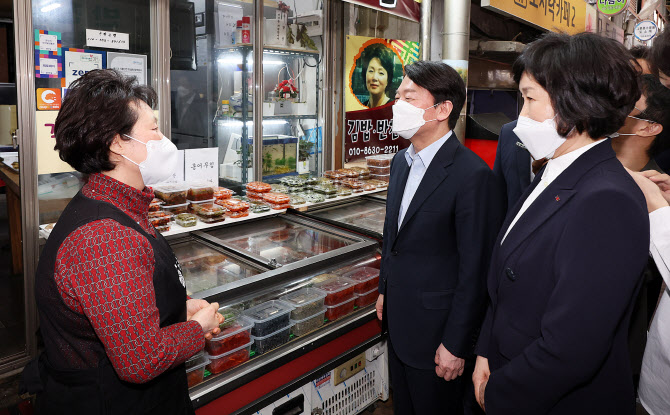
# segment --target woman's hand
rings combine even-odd
[[[641,173],[634,172],[628,169],[627,170],[633,178],[642,191],[645,197],[647,204],[649,214],[650,213],[658,209],[669,205],[668,200],[670,197],[670,176],[653,171],[648,171]]]
[[[212,303],[198,311],[192,316],[191,320],[197,321],[201,326],[205,334],[205,338],[209,340],[215,335],[220,332],[219,325],[223,322],[224,318],[218,311],[219,307],[218,303]]]
[[[200,299],[190,299],[186,301],[187,307],[187,321],[191,320],[194,315],[201,309],[206,307],[210,304],[206,300]]]
[[[476,363],[472,378],[474,386],[474,390],[476,399],[481,408],[485,410],[484,394],[487,383],[490,376],[490,370],[488,360],[487,358],[481,356],[477,356]]]

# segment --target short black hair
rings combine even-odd
[[[379,59],[382,66],[387,73],[387,84],[385,90],[386,95],[392,98],[395,93],[391,94],[393,88],[392,85],[394,70],[394,61],[395,55],[393,51],[383,44],[375,43],[365,48],[361,55],[361,62],[362,72],[361,72],[363,84],[366,85],[367,79],[366,77],[367,69],[371,60],[375,58]]]
[[[632,62],[633,58],[625,47],[614,40],[590,33],[571,35],[556,33],[548,33],[539,39],[529,44],[514,63],[513,68],[515,80],[518,84],[523,73],[527,73],[548,92],[555,113],[558,133],[565,137],[574,130],[580,133],[586,132],[590,137],[595,139],[609,135],[617,131],[624,123],[640,96],[639,75]]]
[[[646,109],[635,117],[655,122],[661,125],[664,129],[656,137],[648,150],[648,155],[653,158],[670,147],[670,90],[664,87],[659,80],[659,79],[652,75],[643,75],[641,78],[642,92],[646,100]]]
[[[655,67],[666,75],[670,77],[670,30],[666,29],[658,36],[654,40],[650,53],[650,59]]]
[[[418,61],[405,67],[405,73],[414,83],[430,92],[434,99],[434,104],[438,104],[449,100],[453,106],[453,110],[449,116],[448,123],[450,129],[454,129],[459,118],[461,110],[465,102],[466,94],[466,89],[464,81],[455,69],[448,65],[442,62],[424,61]]]
[[[633,47],[629,50],[633,58],[638,59],[648,59],[649,51],[649,47],[643,45],[639,45]]]
[[[73,82],[70,86],[56,120],[54,129],[56,140],[55,150],[59,152],[60,158],[81,173],[90,174],[113,170],[115,166],[109,159],[109,149],[117,133],[125,140],[124,134],[130,134],[139,116],[136,106],[143,102],[153,108],[157,100],[156,92],[150,87],[138,84],[135,77],[126,77],[112,69],[92,70]]]

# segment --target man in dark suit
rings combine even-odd
[[[531,182],[531,156],[513,131],[516,126],[517,122],[516,120],[504,125],[501,129],[498,141],[493,170],[494,174],[501,179],[507,199],[507,209],[511,209],[524,192]]]
[[[452,132],[465,99],[465,85],[455,70],[441,62],[418,62],[405,67],[406,75],[398,90],[394,107],[393,131],[413,142],[408,149],[400,151],[392,160],[387,205],[377,312],[389,330],[389,362],[395,411],[397,415],[462,414],[464,390],[470,383],[465,360],[471,360],[486,301],[485,277],[494,238],[502,219],[504,204],[497,180],[483,160],[461,144]]]

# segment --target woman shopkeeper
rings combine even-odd
[[[98,414],[164,413],[177,414],[194,413],[188,394],[184,362],[204,347],[206,336],[217,333],[222,317],[217,311],[219,305],[201,300],[188,300],[179,265],[167,242],[148,222],[148,207],[154,196],[150,186],[168,178],[174,171],[177,149],[158,129],[152,108],[157,96],[150,87],[142,86],[112,70],[94,70],[72,84],[55,123],[56,148],[61,158],[78,171],[88,175],[88,181],[67,207],[52,232],[41,255],[36,276],[36,297],[45,349],[39,364],[43,390],[37,396],[37,413]]]

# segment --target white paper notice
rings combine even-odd
[[[176,170],[173,174],[166,182],[167,183],[183,182],[184,180],[184,150],[179,150],[178,153],[178,159],[179,159],[177,171]]]
[[[147,84],[147,56],[145,55],[130,54],[114,52],[107,52],[107,68],[114,69],[122,73],[123,75],[131,77],[136,77],[139,84],[143,85]]]
[[[103,62],[103,54],[99,53],[79,52],[65,51],[65,73],[66,83],[65,87],[69,88],[70,84],[91,70],[100,69],[104,69]]]
[[[39,58],[40,72],[41,75],[51,75],[58,76],[58,60],[49,58]]]
[[[57,35],[43,34],[39,34],[39,50],[44,51],[49,51],[58,52],[58,39]]]
[[[91,29],[86,29],[86,45],[92,47],[101,47],[111,49],[129,50],[129,34],[127,33],[114,32]]]
[[[185,170],[184,179],[188,182],[208,182],[218,186],[218,170],[217,168],[219,156],[219,147],[214,148],[192,149],[184,150],[184,164]]]

